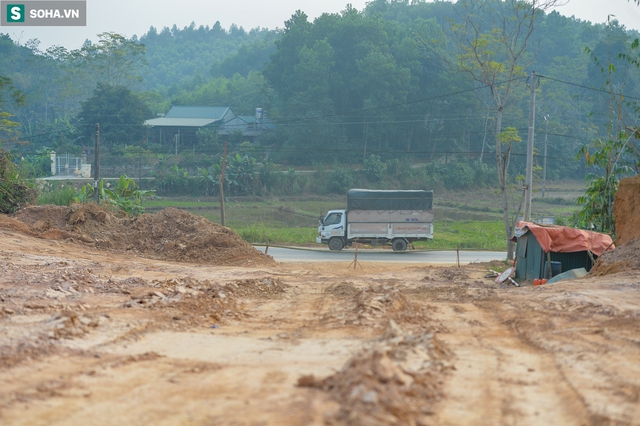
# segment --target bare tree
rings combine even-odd
[[[559,0],[530,0],[526,1],[510,0],[470,0],[458,2],[462,16],[461,23],[452,25],[452,33],[457,44],[459,64],[472,78],[488,87],[491,93],[496,114],[495,141],[497,168],[502,199],[503,216],[508,246],[508,259],[513,259],[515,246],[511,240],[515,225],[510,222],[507,192],[507,174],[512,144],[516,139],[502,134],[502,124],[503,112],[513,90],[515,82],[523,78],[526,67],[531,64],[535,55],[531,52],[530,45],[536,19],[548,9],[559,5]]]

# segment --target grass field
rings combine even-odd
[[[249,243],[289,245],[315,245],[318,218],[329,210],[346,208],[346,196],[310,196],[283,198],[235,198],[225,201],[225,224]],[[416,248],[443,249],[506,250],[506,239],[502,215],[500,195],[490,188],[472,191],[448,191],[434,194],[434,237],[432,241],[415,243]],[[534,220],[553,215],[560,222],[565,221],[576,209],[575,198],[584,192],[583,182],[559,182],[548,185],[544,199],[540,193],[533,193],[532,214]],[[216,223],[221,223],[219,198],[180,198],[147,199],[144,204],[148,212],[154,212],[166,207],[176,207],[203,216]],[[517,207],[521,193],[510,195],[510,203]]]

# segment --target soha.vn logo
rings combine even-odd
[[[7,4],[7,22],[25,22],[25,4]]]

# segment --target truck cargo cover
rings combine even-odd
[[[347,195],[347,210],[432,210],[433,205],[433,191],[417,190],[382,190],[350,189]]]

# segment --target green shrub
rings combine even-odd
[[[36,150],[34,154],[26,154],[23,156],[18,164],[18,170],[21,176],[27,178],[37,178],[51,175],[51,164],[50,151],[46,148]]]
[[[364,172],[367,178],[372,182],[379,182],[383,180],[385,169],[385,164],[381,160],[379,156],[372,154],[369,158],[364,160],[363,165]]]
[[[134,180],[124,175],[122,175],[114,187],[110,187],[110,185],[105,186],[104,181],[100,180],[98,189],[99,193],[99,199],[106,202],[129,215],[137,216],[144,213],[145,209],[142,205],[142,199],[145,197],[151,197],[155,196],[155,191],[144,191],[139,189]],[[75,194],[74,202],[88,202],[93,201],[94,189],[89,183],[81,188],[79,192]]]
[[[327,174],[329,180],[327,190],[332,193],[345,194],[353,185],[354,179],[353,172],[350,170],[338,168],[335,168]]]
[[[475,173],[474,181],[476,186],[485,187],[491,187],[496,181],[497,172],[495,167],[491,167],[487,164],[478,160],[471,162],[471,166]]]
[[[0,213],[8,214],[12,214],[20,208],[32,203],[36,200],[37,192],[32,181],[21,179],[20,174],[16,170],[15,166],[11,160],[11,156],[8,152],[0,150]]]
[[[443,179],[446,189],[468,189],[474,186],[476,173],[472,167],[466,163],[462,162],[448,163],[444,169]]]
[[[50,204],[62,206],[68,206],[73,202],[76,195],[76,191],[72,184],[66,182],[61,184],[47,182],[42,188],[37,200],[38,205],[45,205]]]

